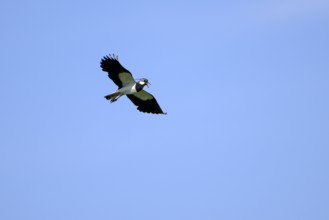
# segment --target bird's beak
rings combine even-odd
[[[146,86],[149,87],[149,85],[152,85],[148,82],[147,81]]]

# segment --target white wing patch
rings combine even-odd
[[[135,82],[131,74],[127,72],[120,72],[118,76],[120,80],[122,83],[122,85],[123,87],[130,83]]]

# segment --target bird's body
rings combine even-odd
[[[112,102],[116,101],[118,98],[124,95],[131,95],[140,91],[143,89],[144,85],[140,84],[142,82],[134,82],[136,81],[129,83],[125,85],[126,86],[120,88],[113,93],[109,94],[110,95],[105,96],[106,99],[111,101]]]
[[[104,97],[112,102],[117,101],[120,97],[125,95],[137,106],[139,111],[147,113],[162,114],[166,114],[162,110],[154,97],[149,93],[143,90],[144,86],[149,84],[148,80],[144,78],[141,79],[136,82],[133,78],[131,73],[120,64],[117,56],[113,55],[114,56],[105,56],[101,61],[101,67],[103,71],[107,72],[109,77],[118,87],[116,91]]]

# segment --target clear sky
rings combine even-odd
[[[122,220],[243,220],[329,220],[329,2],[325,0],[243,1],[181,1],[177,0],[155,1],[125,1],[9,0],[0,2],[0,59],[0,86],[1,98],[0,119],[0,220],[101,220],[105,219]],[[165,116],[140,113],[125,96],[112,105],[103,97],[117,88],[99,66],[100,58],[111,53],[117,54],[122,65],[132,72],[135,78],[147,77],[152,85],[146,89],[156,97],[163,110],[169,113]]]

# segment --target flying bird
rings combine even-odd
[[[145,113],[162,114],[168,114],[163,112],[157,101],[153,95],[143,90],[144,86],[147,86],[151,83],[145,78],[141,78],[136,82],[133,77],[129,70],[125,69],[118,61],[118,56],[114,55],[104,56],[101,60],[100,65],[103,71],[107,72],[109,77],[118,87],[116,91],[104,97],[112,103],[118,100],[122,96],[126,95],[133,103],[135,105],[136,105],[138,110]]]

